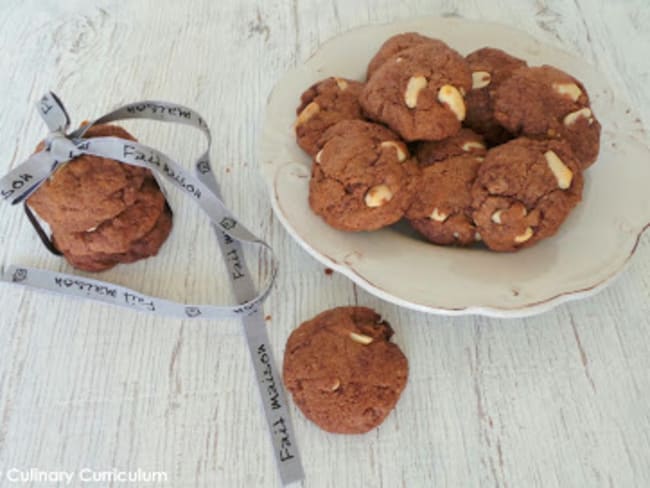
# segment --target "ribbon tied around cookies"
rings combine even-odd
[[[94,279],[23,266],[12,265],[2,269],[0,281],[11,282],[51,292],[95,300],[142,311],[180,318],[202,318],[209,319],[239,316],[252,313],[264,300],[272,287],[277,271],[277,262],[269,245],[244,227],[227,208],[221,200],[218,185],[211,168],[209,156],[211,144],[211,134],[205,121],[198,113],[186,107],[166,102],[152,101],[135,102],[121,107],[69,133],[70,119],[62,103],[54,93],[48,93],[36,104],[39,113],[50,131],[44,142],[44,149],[34,154],[0,179],[0,199],[15,205],[24,201],[59,168],[82,154],[97,156],[150,169],[158,180],[168,181],[196,203],[207,214],[223,252],[232,281],[241,281],[238,296],[240,303],[232,306],[183,304],[169,300],[145,295],[131,289]],[[86,132],[93,126],[126,119],[145,119],[184,124],[199,129],[207,139],[207,150],[196,160],[193,175],[164,153],[141,143],[116,137],[85,137]],[[241,243],[247,243],[262,249],[272,263],[270,275],[258,293],[248,274],[242,253]]]

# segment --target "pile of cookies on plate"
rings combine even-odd
[[[84,154],[61,167],[28,198],[27,203],[50,227],[52,245],[60,251],[71,265],[82,270],[93,272],[106,270],[120,263],[130,263],[156,254],[171,232],[172,224],[172,213],[159,186],[150,170],[105,158]],[[130,140],[136,140],[123,128],[113,125],[98,125],[88,128],[86,137],[112,136]],[[41,142],[36,151],[44,149]]]
[[[302,94],[295,125],[297,144],[313,158],[309,195],[309,206],[331,226],[344,231],[373,231],[405,219],[424,237],[434,244],[467,246],[481,243],[493,251],[516,251],[555,234],[572,209],[582,200],[583,171],[595,162],[599,151],[600,125],[592,111],[586,88],[574,77],[552,66],[533,67],[501,50],[484,47],[464,57],[442,41],[414,33],[402,33],[388,39],[369,62],[366,82],[334,77],[319,81]]]

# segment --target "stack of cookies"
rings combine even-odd
[[[152,173],[147,169],[96,156],[82,155],[59,168],[27,201],[30,208],[49,225],[54,245],[74,267],[93,272],[109,269],[119,263],[130,263],[156,254],[170,233],[172,225],[172,213]],[[130,140],[136,139],[121,127],[110,125],[98,125],[90,128],[86,133],[86,137],[112,136]],[[36,150],[43,150],[42,142]]]
[[[570,75],[552,66],[529,67],[526,62],[498,49],[484,47],[464,57],[443,42],[415,33],[402,33],[387,40],[368,64],[366,83],[342,78],[329,78],[313,85],[302,96],[295,127],[298,145],[313,158],[309,200],[312,210],[335,228],[348,231],[372,231],[405,219],[428,241],[442,245],[473,245],[480,242],[494,251],[517,251],[554,234],[582,197],[583,171],[597,160],[601,127],[593,114],[585,87]]]

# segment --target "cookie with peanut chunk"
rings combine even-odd
[[[452,157],[465,155],[484,156],[487,151],[484,138],[480,135],[467,128],[462,128],[457,134],[448,138],[438,141],[424,141],[416,144],[415,154],[418,162],[421,167],[428,166],[437,162],[446,160]]]
[[[505,129],[494,117],[492,93],[498,86],[511,76],[512,72],[519,68],[527,66],[526,62],[499,49],[484,47],[469,54],[466,58],[472,72],[472,89],[466,94],[467,114],[464,125],[482,135],[490,146],[499,145],[513,138],[512,134]]]
[[[318,142],[326,130],[340,121],[347,120],[362,119],[362,114],[358,99],[364,84],[360,82],[341,78],[330,77],[314,84],[301,95],[301,102],[296,111],[297,117],[295,124],[295,131],[298,145],[313,158],[320,148]]]
[[[366,84],[360,96],[360,103],[364,111],[371,119],[384,123],[394,130],[406,141],[425,140],[440,140],[453,135],[459,131],[466,114],[464,94],[470,90],[472,81],[469,66],[463,57],[455,51],[442,43],[425,43],[405,50],[388,59],[373,75]]]
[[[478,174],[472,188],[472,216],[477,229],[488,248],[497,251],[514,251],[531,245],[556,233],[571,211],[581,200],[583,185],[582,169],[570,146],[562,140],[536,140],[522,137],[489,150],[478,170]]]
[[[297,406],[307,418],[324,430],[332,433],[359,434],[370,431],[381,424],[396,405],[407,382],[408,374],[408,361],[398,346],[390,341],[393,331],[389,323],[381,319],[380,315],[370,308],[349,306],[330,309],[303,323],[291,333],[286,345],[283,367],[283,380]]]
[[[371,231],[393,224],[402,218],[413,198],[419,172],[416,163],[410,159],[407,147],[394,132],[380,125],[362,121],[342,121],[328,130],[322,138],[323,147],[314,158],[309,190],[309,204],[313,211],[320,216],[331,226],[341,230],[354,231]]]
[[[567,140],[584,170],[594,163],[599,153],[601,126],[591,109],[589,97],[585,88],[577,79],[558,69],[550,66],[528,68],[521,68],[517,70],[494,91],[494,113],[496,120],[508,130],[519,135],[548,138]]]
[[[406,217],[413,228],[431,242],[442,245],[451,245],[468,246],[480,240],[480,236],[477,232],[472,216],[472,186],[477,176],[483,158],[466,154],[462,156],[452,157],[426,167],[422,171],[421,181],[414,202],[406,213]]]

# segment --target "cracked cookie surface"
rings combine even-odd
[[[328,310],[305,322],[292,332],[286,344],[283,366],[283,379],[296,404],[306,417],[328,432],[352,434],[364,433],[380,425],[395,406],[406,384],[408,376],[408,361],[397,345],[389,341],[393,334],[392,327],[370,308],[349,306]]]
[[[370,79],[373,74],[391,57],[405,50],[418,45],[430,43],[445,46],[442,41],[425,36],[415,32],[407,32],[394,35],[385,41],[371,60],[367,68],[366,79]]]
[[[142,259],[156,255],[164,243],[172,229],[172,212],[167,208],[165,208],[156,222],[153,228],[145,235],[131,243],[127,251],[123,253],[110,253],[100,252],[88,254],[83,254],[75,255],[63,250],[64,257],[75,267],[90,272],[97,272],[109,269],[120,263],[130,263]],[[54,243],[57,244],[55,237]]]
[[[483,158],[470,155],[463,155],[454,157],[438,162],[423,169],[421,180],[415,200],[407,212],[406,217],[413,228],[431,242],[442,245],[457,245],[466,246],[475,243],[478,239],[475,225],[472,218],[472,186],[475,180]]]
[[[416,144],[415,152],[416,158],[420,166],[427,166],[452,157],[465,155],[469,154],[475,156],[483,156],[487,151],[484,138],[480,135],[467,128],[462,128],[458,133],[448,138],[438,141],[423,141]]]
[[[60,229],[55,225],[51,224],[52,234],[60,251],[68,255],[82,256],[100,253],[119,254],[128,252],[133,242],[139,240],[151,231],[159,220],[165,204],[165,199],[153,177],[146,179],[136,196],[134,203],[119,214],[95,227],[82,232],[69,232]]]
[[[483,135],[490,146],[501,144],[514,137],[494,118],[493,98],[492,92],[513,74],[511,73],[519,68],[527,66],[525,61],[510,55],[504,51],[488,47],[484,47],[469,54],[466,59],[472,72],[472,89],[466,94],[467,114],[464,125]]]

